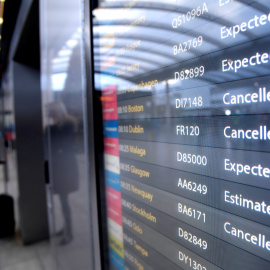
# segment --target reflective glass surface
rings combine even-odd
[[[57,1],[45,0],[40,3],[41,27],[41,47],[42,95],[45,139],[46,143],[45,149],[49,170],[49,182],[47,191],[48,209],[50,220],[50,231],[52,250],[56,263],[56,269],[92,269],[90,238],[89,193],[86,163],[84,129],[84,115],[83,96],[85,91],[83,81],[83,77],[82,34],[82,16],[83,10],[80,1]]]
[[[103,0],[93,11],[93,43],[95,82],[95,92],[102,102],[105,180],[107,204],[107,223],[110,269],[270,269],[270,192],[270,130],[269,114],[270,110],[270,61],[269,57],[270,33],[270,4],[268,0],[253,1],[209,0],[178,1],[174,0],[118,1]]]

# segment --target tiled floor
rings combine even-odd
[[[55,269],[52,260],[50,246],[49,241],[45,241],[32,245],[27,246],[23,246],[20,241],[18,236],[12,238],[4,239],[0,239],[0,270],[51,270]],[[17,177],[16,174],[16,157],[14,152],[8,152],[9,168],[9,174],[8,193],[14,198],[15,215],[16,224],[18,228],[18,225],[18,200]],[[4,189],[3,178],[4,180],[4,175],[3,166],[0,166],[0,193],[3,193]]]
[[[55,269],[53,263],[52,258],[50,252],[50,245],[48,241],[41,242],[37,244],[26,246],[24,246],[15,238],[10,239],[0,240],[0,269],[3,270],[51,270]]]
[[[84,161],[84,155],[77,156],[78,161],[79,177],[80,181],[78,190],[69,195],[69,202],[72,216],[73,238],[71,242],[66,245],[59,245],[60,238],[56,236],[53,240],[54,244],[53,248],[50,248],[50,242],[46,241],[32,245],[26,246],[22,245],[18,237],[4,240],[0,239],[0,270],[74,270],[87,270],[92,269],[90,244],[89,227],[88,196],[88,189],[85,172]],[[18,231],[18,194],[16,170],[16,158],[14,153],[9,153],[8,157],[9,161],[9,177],[8,192],[14,199],[16,225]],[[52,196],[54,208],[55,230],[60,231],[63,226],[63,215],[59,200],[59,196],[56,194]],[[0,193],[3,193],[3,167],[0,166]],[[52,253],[54,257],[54,261],[52,258]],[[57,260],[57,268],[55,264]]]

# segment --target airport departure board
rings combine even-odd
[[[270,0],[134,0],[130,1],[102,0],[93,11],[93,43],[95,90],[102,104],[104,155],[104,179],[106,194],[106,208],[110,269],[155,269],[187,269],[202,270],[225,269],[270,269],[270,58]]]

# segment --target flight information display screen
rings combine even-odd
[[[188,269],[201,270],[224,269],[270,269],[270,108],[270,0],[136,0],[128,1],[102,0],[93,11],[93,45],[95,80],[95,91],[100,97],[102,105],[104,151],[104,180],[106,192],[106,208],[110,269]]]

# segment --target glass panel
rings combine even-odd
[[[41,53],[42,67],[42,88],[43,94],[44,128],[46,135],[46,151],[49,162],[49,171],[50,185],[48,185],[48,203],[50,218],[50,225],[53,253],[57,262],[57,269],[91,269],[90,230],[89,205],[89,192],[86,165],[84,138],[84,116],[83,95],[85,91],[83,81],[82,32],[82,10],[81,1],[59,1],[43,0],[41,4],[41,31],[42,49]]]
[[[107,223],[110,269],[270,269],[270,192],[270,166],[270,136],[269,107],[270,65],[269,54],[270,36],[270,4],[268,0],[253,1],[209,0],[179,1],[175,0],[117,1],[104,0],[98,2],[98,7],[93,10],[93,32],[95,80],[95,92],[102,102],[105,179],[107,203]]]

